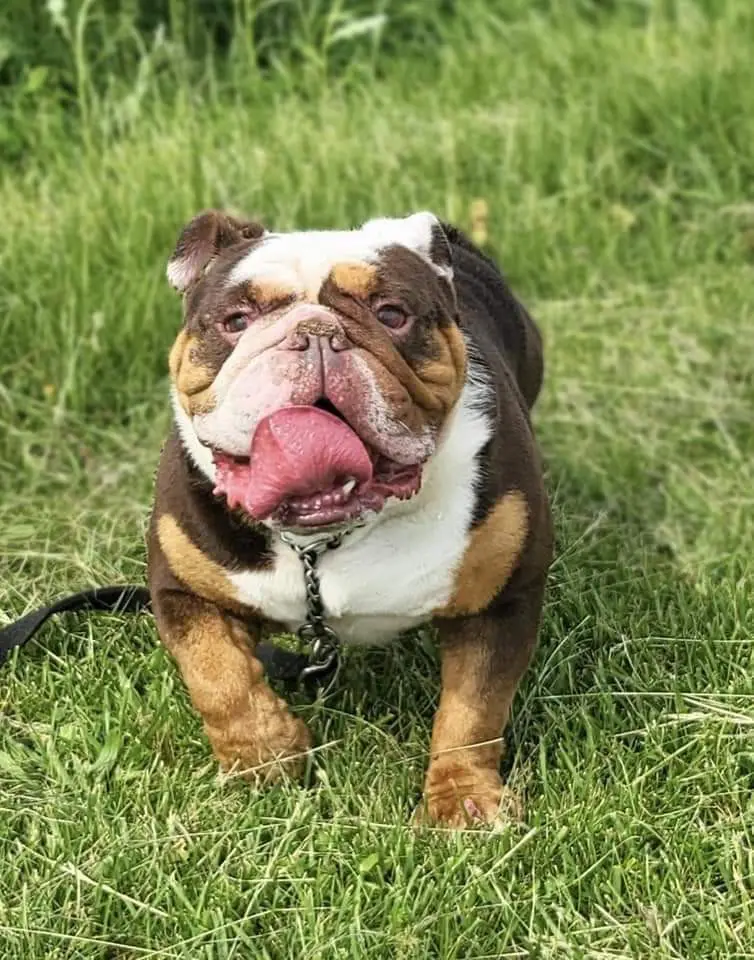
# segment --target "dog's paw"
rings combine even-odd
[[[479,827],[499,827],[512,820],[520,820],[523,816],[523,807],[517,795],[504,784],[496,771],[457,764],[436,763],[431,765],[427,775],[423,800],[415,815],[415,823],[458,830]]]
[[[303,773],[311,743],[311,736],[305,724],[291,713],[284,702],[273,695],[260,703],[260,698],[250,698],[248,713],[243,718],[238,717],[223,728],[206,728],[214,753],[223,771],[233,776],[241,777],[257,784],[269,784],[286,777],[298,777]]]

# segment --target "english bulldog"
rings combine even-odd
[[[540,333],[493,263],[462,232],[424,211],[404,218],[370,220],[358,229],[277,233],[221,212],[200,213],[183,229],[167,269],[168,278],[183,298],[183,324],[169,355],[173,424],[159,463],[148,547],[149,587],[160,636],[177,663],[219,764],[258,782],[301,771],[312,742],[308,729],[268,684],[254,648],[263,633],[295,631],[307,616],[304,574],[295,546],[342,532],[341,545],[322,554],[318,567],[325,620],[344,644],[379,644],[429,621],[437,627],[442,680],[420,810],[423,821],[450,827],[491,822],[514,801],[500,778],[502,739],[515,691],[535,649],[552,546],[551,518],[529,412],[541,387],[543,367]]]

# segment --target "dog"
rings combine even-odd
[[[184,227],[167,267],[168,279],[182,296],[184,321],[169,355],[173,424],[161,454],[148,539],[149,588],[160,638],[176,662],[221,768],[264,782],[301,771],[312,742],[307,727],[268,685],[254,648],[262,634],[296,630],[307,617],[305,580],[297,547],[339,536],[340,545],[319,555],[318,571],[325,621],[343,643],[379,644],[429,621],[437,626],[442,680],[420,810],[423,822],[454,828],[494,822],[502,809],[516,806],[500,775],[502,740],[515,691],[535,649],[553,546],[551,515],[530,415],[543,379],[542,337],[525,308],[515,299],[497,266],[458,229],[429,213],[370,220],[358,229],[277,233],[219,210],[201,212]]]

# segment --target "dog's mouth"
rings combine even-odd
[[[417,493],[421,484],[421,464],[399,464],[366,445],[331,402],[323,398],[315,404],[284,407],[260,421],[253,436],[248,457],[237,457],[215,450],[216,479],[215,494],[224,496],[230,508],[240,508],[255,520],[268,522],[285,529],[308,529],[347,524],[382,510],[388,499],[407,500]]]

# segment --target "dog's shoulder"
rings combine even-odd
[[[153,590],[171,589],[177,584],[226,608],[248,613],[251,609],[241,596],[233,580],[233,572],[240,569],[266,572],[272,563],[268,536],[262,529],[245,524],[230,512],[213,496],[212,484],[197,466],[181,438],[179,427],[174,423],[163,446],[157,471],[154,497],[148,532],[150,585]]]
[[[530,417],[531,408],[539,395],[544,372],[542,337],[534,320],[512,291],[498,265],[455,226],[443,224],[451,247],[460,323],[467,342],[470,381],[478,383],[477,402],[479,413],[489,426],[489,439],[478,454],[474,493],[474,507],[463,561],[457,571],[453,595],[443,612],[451,615],[481,611],[503,592],[514,592],[519,583],[544,574],[552,556],[552,522],[544,482],[543,468]]]

